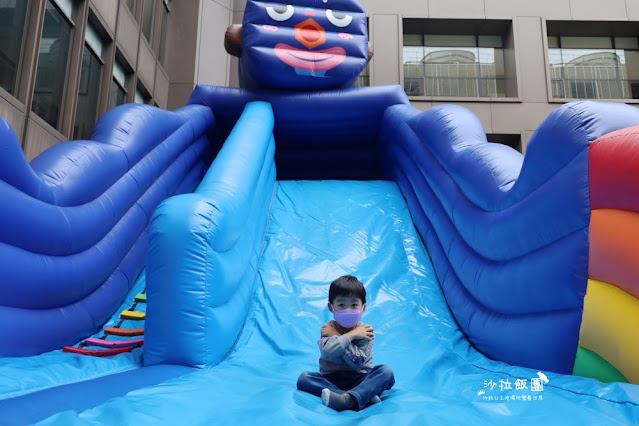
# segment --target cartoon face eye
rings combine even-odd
[[[292,5],[277,5],[275,6],[267,6],[266,9],[267,14],[274,20],[280,22],[285,21],[291,18],[294,13],[294,9]]]
[[[331,9],[326,9],[326,14],[328,21],[337,27],[342,28],[348,26],[352,21],[352,16],[345,13],[336,11],[332,11]]]

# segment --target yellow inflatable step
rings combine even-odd
[[[142,312],[129,311],[127,310],[121,313],[121,318],[123,319],[136,320],[144,320],[146,316],[146,313]]]

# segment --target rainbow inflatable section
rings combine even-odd
[[[639,342],[635,325],[639,319],[639,267],[636,263],[638,219],[639,207],[633,194],[639,193],[636,176],[637,170],[636,162],[639,154],[637,146],[639,128],[635,126],[610,133],[599,138],[592,143],[589,150],[589,162],[591,213],[589,229],[588,282],[579,337],[579,346],[574,370],[575,374],[600,378],[606,381],[626,381],[639,384]]]
[[[364,422],[391,424],[639,423],[639,246],[639,110],[620,103],[576,102],[560,106],[539,126],[524,155],[506,146],[488,142],[480,121],[468,109],[448,104],[418,112],[399,86],[349,88],[371,57],[364,10],[356,0],[296,0],[289,5],[249,0],[242,24],[229,27],[224,44],[239,59],[241,88],[197,86],[187,106],[171,112],[144,105],[123,105],[102,116],[90,140],[58,144],[28,163],[9,124],[0,122],[0,424],[215,424],[279,423],[284,424],[326,424]],[[382,402],[358,412],[333,412],[312,396],[295,390],[300,371],[317,369],[317,335],[330,314],[326,308],[328,283],[346,273],[357,275],[368,290],[366,321],[376,326],[375,363],[392,365],[396,386],[382,395]]]

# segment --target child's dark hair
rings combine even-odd
[[[338,278],[330,284],[329,293],[329,303],[333,304],[333,300],[337,297],[353,297],[358,298],[362,301],[362,305],[366,303],[366,291],[363,284],[355,277],[350,275],[345,275]]]

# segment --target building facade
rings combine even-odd
[[[461,104],[474,112],[483,124],[489,140],[506,143],[523,151],[537,127],[549,113],[563,103],[579,99],[599,99],[637,104],[639,76],[639,2],[631,0],[540,0],[531,2],[506,0],[433,0],[388,2],[377,0],[363,0],[369,19],[370,36],[375,48],[375,57],[370,65],[370,84],[402,84],[415,108],[424,109],[446,102]]]
[[[597,99],[636,104],[639,97],[639,2],[632,0],[539,0],[532,2],[505,0],[361,0],[368,16],[370,38],[376,55],[357,81],[359,85],[402,84],[413,106],[423,110],[442,103],[457,103],[470,109],[480,118],[490,141],[504,143],[523,151],[539,123],[560,104],[577,99]],[[47,148],[64,140],[88,138],[98,118],[113,106],[137,101],[173,110],[185,104],[196,84],[238,86],[237,61],[226,53],[222,44],[226,26],[241,22],[246,0],[0,0],[0,114],[9,121],[18,135],[29,160]]]
[[[49,147],[62,141],[89,138],[97,119],[109,109],[127,102],[146,103],[166,108],[168,104],[169,80],[166,68],[168,18],[171,6],[169,0],[0,0],[0,115],[9,121],[22,143],[29,161]]]

